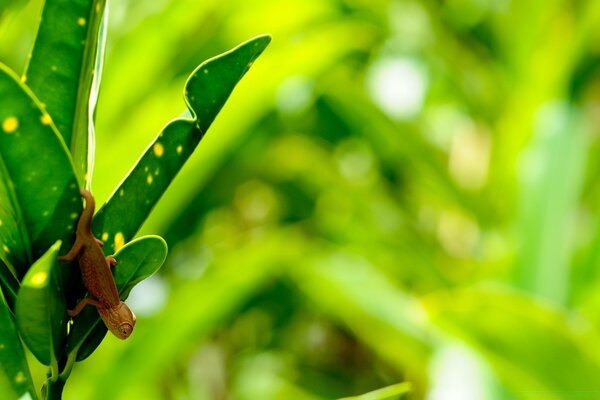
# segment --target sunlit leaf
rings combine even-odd
[[[264,35],[250,40],[223,54],[206,61],[197,68],[188,79],[185,90],[185,98],[194,119],[180,118],[169,123],[155,139],[127,176],[116,189],[108,201],[99,211],[93,222],[93,229],[97,237],[107,237],[106,252],[117,249],[133,237],[175,176],[192,153],[239,81],[248,70],[254,61],[264,50],[270,42],[270,36]]]
[[[63,287],[60,275],[57,270],[58,262],[57,258],[61,245],[60,241],[54,245],[38,260],[31,266],[23,281],[17,297],[15,314],[18,327],[22,337],[27,346],[39,361],[45,365],[52,365],[54,373],[58,373],[58,361],[63,353],[63,342],[66,335],[66,329],[67,315]]]
[[[350,397],[346,397],[339,400],[397,400],[404,399],[410,392],[413,386],[409,383],[400,383],[396,384],[370,392],[360,395]]]

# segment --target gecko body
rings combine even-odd
[[[130,336],[135,325],[136,317],[126,304],[120,300],[118,291],[111,270],[117,263],[116,259],[112,256],[106,256],[102,250],[103,242],[96,238],[91,231],[91,225],[95,204],[92,194],[83,188],[80,193],[85,200],[85,207],[79,219],[76,232],[76,239],[74,245],[66,255],[57,258],[61,261],[70,261],[78,259],[84,285],[89,292],[90,296],[83,298],[73,310],[68,310],[68,315],[73,317],[80,313],[83,308],[89,304],[96,307],[100,316],[107,327],[114,335],[121,339],[125,339]]]

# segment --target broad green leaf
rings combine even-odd
[[[98,91],[105,38],[101,29],[106,0],[46,0],[44,6],[36,39],[29,62],[24,75],[24,80],[45,106],[68,147],[72,155],[79,184],[84,187],[93,163],[93,144],[94,138],[93,119]]]
[[[31,260],[37,259],[60,238],[63,242],[66,249],[70,248],[75,225],[82,209],[82,204],[73,169],[66,147],[53,126],[48,115],[35,97],[18,79],[12,72],[0,63],[0,162],[4,167],[2,180],[9,183],[8,188],[14,192],[10,196],[14,198],[22,218],[17,213],[15,223],[26,230],[31,248]],[[25,271],[18,271],[21,278]]]
[[[400,383],[393,385],[389,386],[371,392],[356,396],[346,397],[339,400],[397,400],[404,399],[410,392],[413,386],[409,383]]]
[[[113,249],[117,250],[134,236],[164,192],[196,147],[239,81],[248,70],[256,58],[264,51],[271,39],[267,34],[252,39],[221,55],[206,61],[195,70],[187,81],[185,89],[185,100],[194,119],[179,118],[169,123],[155,139],[98,213],[93,222],[93,230],[96,235],[105,239],[107,253]]]
[[[114,255],[118,263],[114,268],[115,282],[119,291],[120,298],[124,300],[128,297],[131,290],[135,285],[157,272],[162,265],[167,255],[167,243],[159,236],[145,236],[130,242]],[[68,353],[77,352],[77,361],[83,360],[93,352],[103,339],[107,331],[106,327],[101,321],[95,307],[88,306],[76,317],[67,342],[67,349]]]
[[[27,394],[32,398],[36,398],[35,392],[26,359],[25,354],[14,323],[12,315],[5,301],[1,291],[0,292],[0,394],[0,398],[5,399],[27,398]]]
[[[588,344],[600,342],[597,335],[589,331],[576,320],[533,299],[515,291],[489,287],[482,287],[459,291],[450,291],[429,296],[425,301],[432,322],[450,334],[463,340],[485,357],[505,384],[517,394],[521,390],[540,393],[548,400],[567,398],[578,393],[596,393],[600,391],[600,384],[597,378],[597,372],[600,367],[600,353]]]
[[[67,318],[64,294],[61,276],[58,272],[58,254],[62,243],[58,241],[38,260],[32,266],[26,275],[23,281],[17,297],[15,314],[18,327],[22,337],[27,346],[38,360],[45,365],[51,365],[54,373],[58,373],[57,361],[61,358],[63,350],[63,342],[67,332],[66,327]]]

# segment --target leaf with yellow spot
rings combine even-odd
[[[11,70],[0,63],[0,121],[19,121],[2,124],[16,129],[9,133],[0,128],[0,222],[0,258],[6,265],[14,267],[16,278],[22,278],[33,260],[40,257],[57,239],[61,239],[67,248],[72,242],[76,220],[71,219],[71,214],[80,215],[82,208],[82,204],[72,164],[66,147],[52,124],[44,124],[44,116],[47,115],[39,101]]]
[[[157,272],[162,265],[167,255],[167,246],[165,241],[157,236],[144,236],[127,244],[114,255],[118,263],[114,268],[114,274],[115,282],[119,291],[120,298],[124,300],[128,297],[131,290],[135,285]],[[106,334],[107,328],[100,320],[97,312],[94,307],[88,306],[76,317],[67,341],[67,349],[68,353],[77,352],[77,361],[83,360],[95,350]]]
[[[193,118],[179,118],[172,121],[162,130],[114,192],[105,205],[100,209],[93,222],[93,231],[97,237],[106,232],[111,236],[120,231],[126,242],[132,239],[173,179],[193,152],[238,83],[271,41],[270,35],[260,35],[243,43],[227,52],[204,62],[189,77],[185,87],[185,100]],[[109,253],[113,250],[113,243],[108,243],[104,250]],[[147,173],[154,170],[154,176]]]
[[[62,356],[67,322],[66,309],[62,284],[60,275],[57,270],[58,264],[57,258],[62,243],[58,241],[39,259],[33,265],[25,276],[17,296],[15,311],[16,322],[24,342],[38,360],[45,365],[51,365],[54,372],[58,372],[57,360]]]
[[[71,152],[80,186],[84,186],[84,182],[93,158],[93,137],[94,133],[93,118],[101,73],[105,39],[103,21],[106,0],[45,0],[38,32],[24,76],[26,83],[44,104],[50,116]]]
[[[13,317],[6,303],[1,291],[0,292],[0,394],[0,399],[10,399],[25,398],[28,394],[32,399],[36,397],[34,388],[23,348],[19,339]]]

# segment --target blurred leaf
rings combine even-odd
[[[71,162],[63,142],[50,122],[42,107],[29,90],[21,84],[16,76],[4,66],[0,64],[0,160],[4,167],[3,180],[9,182],[9,189],[14,190],[15,207],[22,215],[22,219],[17,215],[12,218],[17,220],[16,224],[27,231],[32,249],[31,259],[37,259],[60,238],[69,249],[76,221],[81,212],[82,206]],[[19,277],[24,276],[25,270],[19,270]]]
[[[577,207],[587,154],[588,130],[583,124],[580,111],[572,105],[555,103],[547,105],[539,111],[535,139],[524,154],[521,166],[521,188],[520,203],[521,207],[518,223],[520,240],[518,266],[518,283],[528,290],[559,303],[565,303],[569,296],[569,265],[573,244],[574,216],[577,211]]]
[[[301,264],[291,270],[293,279],[314,303],[335,318],[349,326],[352,331],[389,362],[398,367],[410,370],[413,376],[425,380],[424,376],[435,339],[427,326],[423,324],[424,311],[416,300],[398,288],[384,275],[366,260],[358,256],[339,251],[340,252],[325,253],[311,264],[305,265]]]
[[[5,301],[1,291],[0,292],[0,360],[3,360],[0,364],[0,397],[4,399],[22,398],[22,396],[28,395],[33,399],[37,398],[35,392],[26,359],[25,354],[14,323],[12,315]]]
[[[145,236],[130,242],[114,255],[118,262],[114,269],[115,282],[119,291],[119,295],[122,300],[127,299],[131,290],[135,285],[157,272],[162,265],[167,255],[167,246],[165,241],[157,236]],[[107,331],[106,326],[102,323],[95,307],[88,306],[75,318],[67,342],[67,353],[77,352],[77,362],[86,358],[99,346]]]
[[[93,229],[96,235],[107,238],[105,251],[109,253],[133,237],[175,176],[192,153],[239,81],[248,70],[256,58],[264,51],[271,39],[267,34],[252,39],[225,53],[204,62],[192,74],[186,83],[185,98],[194,119],[179,118],[169,123],[158,136],[94,218]]]
[[[58,241],[38,260],[34,263],[23,279],[17,298],[15,314],[18,327],[22,337],[27,346],[38,360],[45,365],[51,365],[54,377],[58,374],[58,360],[62,357],[63,349],[63,341],[67,333],[66,324],[67,320],[65,300],[60,275],[57,270],[58,262],[57,258],[62,243]]]
[[[410,383],[400,383],[357,396],[347,397],[339,400],[397,400],[404,399],[406,395],[410,393],[412,386]]]
[[[424,300],[424,304],[429,311],[432,322],[450,334],[462,339],[487,358],[501,379],[521,398],[529,398],[529,394],[537,394],[548,399],[562,399],[576,396],[580,393],[598,393],[600,385],[595,377],[600,366],[600,355],[598,351],[590,347],[588,343],[597,343],[600,339],[594,332],[590,332],[580,321],[570,320],[568,316],[539,303],[535,299],[510,290],[480,287],[472,289],[434,294]]]
[[[88,149],[90,150],[89,166],[93,165],[93,118],[101,72],[101,61],[104,50],[104,36],[99,34],[103,18],[106,0],[46,0],[44,6],[36,39],[26,71],[23,79],[45,106],[68,147],[72,155],[79,184],[83,187],[87,181],[88,167]]]

